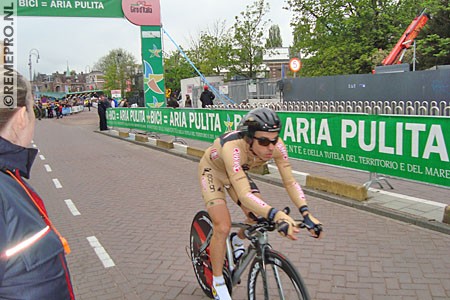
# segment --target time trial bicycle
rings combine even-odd
[[[310,299],[305,283],[292,263],[281,253],[273,249],[268,240],[268,232],[276,230],[276,223],[260,217],[255,219],[255,224],[236,223],[232,221],[232,228],[244,228],[245,236],[250,242],[242,256],[235,263],[231,243],[228,237],[226,246],[227,250],[222,273],[231,296],[233,287],[241,282],[241,277],[246,269],[250,266],[247,281],[248,299],[253,300],[266,299],[279,299],[288,300],[297,299],[306,300]],[[212,291],[212,270],[210,258],[209,246],[213,230],[213,225],[207,211],[199,211],[195,216],[191,225],[190,238],[190,255],[196,277],[201,288],[208,297],[213,298]],[[303,222],[297,220],[299,228],[306,228]],[[289,208],[285,208],[284,212],[289,213]]]

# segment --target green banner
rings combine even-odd
[[[332,114],[320,113],[316,114],[292,113],[279,113],[284,125],[283,130],[283,138],[290,156],[296,158],[393,176],[446,186],[450,187],[450,165],[448,153],[450,146],[450,118],[440,117],[398,116],[351,114]]]
[[[70,17],[90,17],[113,18],[123,18],[124,16],[121,5],[123,1],[117,0],[18,0],[18,6],[17,10],[18,16],[47,16]]]
[[[156,109],[138,108],[129,109],[121,108],[107,109],[107,114],[108,126],[123,128],[129,128],[172,135],[180,137],[211,142],[223,133],[234,130],[242,118],[246,111],[236,110],[237,111],[221,110],[207,111],[200,109],[182,109],[176,110],[169,108]]]
[[[165,90],[164,79],[163,56],[162,46],[161,27],[159,26],[141,26],[142,63],[143,67],[144,95],[146,107],[152,108],[165,107]]]
[[[290,157],[387,175],[450,187],[450,163],[448,151],[450,147],[450,119],[446,117],[370,115],[361,114],[306,113],[300,112],[278,112],[283,124],[281,136],[285,143]],[[174,109],[163,108],[159,109],[116,109],[108,110],[108,125],[113,127],[132,128],[193,139],[212,142],[216,137],[228,131],[235,130],[246,111],[238,110]]]

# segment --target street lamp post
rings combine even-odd
[[[33,82],[32,73],[32,62],[31,58],[33,54],[34,55],[36,56],[36,63],[38,63],[40,57],[39,52],[36,48],[32,48],[29,52],[29,61],[28,66],[29,64],[29,70],[30,82]]]
[[[121,63],[122,57],[122,53],[118,52],[120,53],[117,53],[117,70],[118,74],[119,86],[121,93],[121,97],[123,97],[123,92],[124,94],[123,87],[123,82],[122,84],[123,79],[122,76],[123,78]]]

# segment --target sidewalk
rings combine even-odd
[[[327,189],[333,190],[336,186],[342,185],[344,189],[352,189],[366,193],[364,186],[370,179],[369,174],[365,172],[344,168],[305,161],[290,159],[294,175],[304,189],[306,194],[311,194],[335,202],[389,217],[430,229],[450,234],[450,199],[448,195],[450,189],[442,187],[394,178],[387,178],[378,182],[373,182],[367,190],[367,200],[359,201],[347,197],[343,197],[336,193],[326,192]],[[165,151],[178,155],[183,155],[190,159],[197,159],[210,144],[202,141],[178,138],[161,134],[148,137],[149,142],[136,141],[136,136],[141,137],[140,132],[134,130],[128,133],[128,130],[122,129],[119,137],[119,130],[106,131],[101,133]],[[275,165],[269,164],[270,174],[262,175],[254,175],[259,179],[281,185],[281,180]],[[308,186],[312,179],[319,180],[321,185],[327,185],[322,191]]]

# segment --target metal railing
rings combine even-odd
[[[284,101],[286,102],[272,103],[232,104],[224,105],[214,105],[210,108],[217,109],[243,109],[248,110],[259,107],[267,107],[277,111],[291,111],[314,112],[356,113],[379,114],[407,115],[440,116],[450,116],[450,103],[446,101],[363,101]]]

